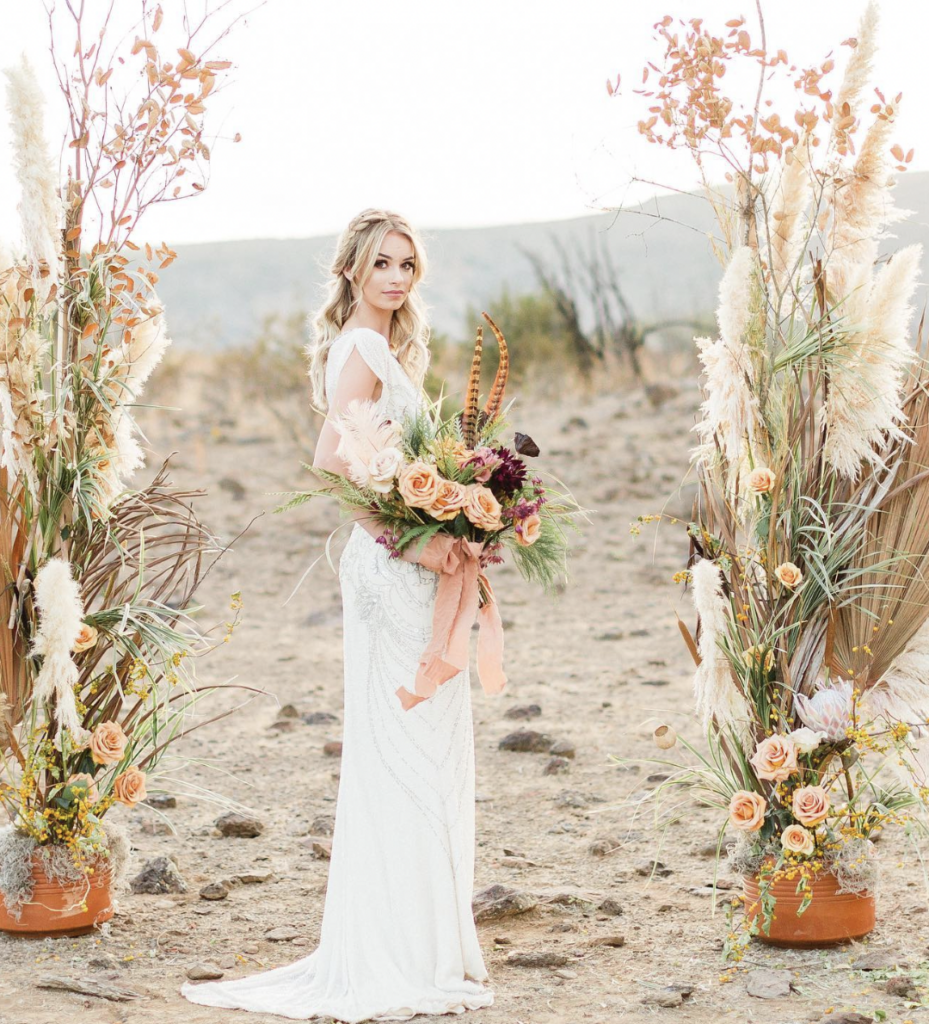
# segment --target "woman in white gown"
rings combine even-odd
[[[426,698],[412,696],[419,659],[430,639],[438,576],[408,555],[392,559],[373,521],[358,518],[340,560],[344,626],[344,723],[342,763],[320,944],[310,955],[285,966],[235,980],[183,986],[182,992],[192,1002],[304,1019],[328,1015],[339,1021],[404,1020],[418,1014],[447,1014],[492,1005],[493,997],[471,910],[474,867],[474,753],[469,672],[466,668]],[[367,210],[353,220],[340,239],[332,268],[331,292],[315,320],[316,340],[309,348],[315,403],[335,419],[353,398],[373,398],[386,417],[398,421],[423,403],[421,383],[428,357],[428,330],[415,286],[424,272],[422,242],[404,219],[387,211]],[[318,441],[314,465],[340,472],[345,468],[336,454],[338,436],[328,419]]]

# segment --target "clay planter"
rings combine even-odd
[[[795,892],[799,878],[778,880],[770,890],[776,900],[769,933],[764,935],[760,919],[757,939],[770,945],[792,948],[815,948],[860,938],[872,931],[875,925],[875,899],[873,894],[839,893],[837,879],[830,871],[815,875],[811,883],[812,901],[801,915],[796,915],[804,896]],[[751,919],[761,912],[758,876],[743,876],[746,915]],[[757,902],[754,912],[748,909]]]
[[[34,857],[32,871],[34,890],[30,901],[23,904],[19,921],[9,913],[0,894],[0,931],[30,938],[73,936],[91,932],[95,926],[110,919],[114,912],[111,895],[111,871],[108,865],[98,868],[89,878],[90,889],[86,892],[84,883],[63,884],[48,878]],[[87,910],[82,909],[82,903],[86,903]]]

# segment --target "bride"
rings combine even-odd
[[[343,601],[344,707],[343,755],[320,944],[311,954],[289,965],[231,981],[182,986],[183,996],[199,1004],[277,1014],[296,1020],[328,1015],[339,1021],[404,1020],[418,1014],[460,1013],[494,1003],[471,909],[474,868],[474,750],[468,668],[424,698],[412,693],[420,657],[430,639],[438,576],[429,567],[432,541],[420,554],[391,559],[374,520],[358,518],[341,558],[339,570]],[[336,452],[339,436],[332,423],[353,399],[373,399],[385,417],[397,421],[423,406],[422,382],[428,360],[428,327],[416,287],[425,270],[422,241],[404,218],[388,211],[367,209],[352,220],[340,238],[332,265],[329,295],[315,318],[315,341],[308,347],[314,406],[328,413],[313,460],[316,467],[344,473],[345,467]]]

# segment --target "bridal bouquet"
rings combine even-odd
[[[479,410],[479,385],[483,345],[481,326],[478,330],[463,413],[443,419],[440,401],[400,424],[383,418],[372,400],[353,401],[335,423],[341,435],[338,453],[347,465],[346,476],[314,469],[332,489],[300,493],[282,509],[292,507],[318,494],[334,495],[345,512],[364,511],[386,528],[378,540],[393,558],[412,548],[421,554],[435,537],[427,566],[440,574],[432,641],[424,656],[413,700],[404,689],[399,696],[408,708],[467,665],[467,637],[476,612],[481,628],[478,645],[478,671],[485,692],[499,692],[507,681],[501,667],[502,625],[485,568],[504,561],[503,552],[509,550],[522,575],[550,590],[566,571],[566,528],[582,510],[569,493],[551,488],[524,461],[541,453],[529,436],[517,432],[510,447],[499,440],[507,425],[502,407],[509,366],[505,337],[487,313],[483,314],[498,341],[500,357],[493,385],[484,407]]]
[[[877,7],[868,6],[841,85],[829,87],[833,62],[795,72],[809,104],[781,119],[773,110],[753,121],[719,93],[719,62],[741,59],[759,64],[762,81],[787,58],[755,49],[738,21],[727,38],[714,38],[697,18],[681,36],[671,31],[669,18],[657,26],[667,41],[668,70],[655,100],[659,112],[640,127],[656,141],[691,146],[703,160],[715,144],[729,162],[735,202],[714,195],[730,250],[719,292],[718,338],[697,339],[705,391],[693,460],[699,487],[688,535],[692,557],[678,578],[691,585],[700,627],[696,639],[680,624],[697,667],[694,683],[698,716],[707,731],[709,754],[683,743],[697,761],[674,766],[669,784],[695,789],[721,810],[720,847],[727,826],[738,840],[731,852],[734,868],[746,878],[744,929],[730,933],[729,948],[736,954],[748,936],[816,941],[815,918],[837,938],[855,937],[872,927],[876,837],[893,825],[924,829],[927,776],[918,746],[929,711],[929,370],[909,332],[922,247],[909,245],[877,262],[884,226],[906,215],[893,206],[891,168],[903,171],[909,158],[891,139],[899,101],[877,95],[863,139],[855,141],[874,40]],[[655,740],[668,750],[674,744],[667,728]],[[860,918],[846,928],[842,913],[850,907]],[[736,138],[744,138],[746,157],[737,162]],[[860,897],[829,904],[835,891]]]

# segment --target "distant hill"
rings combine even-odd
[[[552,236],[570,251],[578,241],[586,243],[592,232],[602,232],[626,295],[639,318],[655,319],[712,312],[720,270],[706,237],[716,226],[708,203],[693,194],[659,197],[618,214],[600,214],[564,221],[424,232],[429,262],[428,279],[421,288],[436,329],[456,338],[469,338],[474,325],[463,323],[467,305],[484,306],[505,285],[515,292],[536,290],[535,275],[520,246],[556,261]],[[326,263],[334,247],[334,235],[298,240],[257,239],[179,246],[177,263],[162,272],[159,293],[165,302],[171,334],[178,346],[211,349],[247,343],[255,336],[263,316],[276,310],[288,313],[312,310],[319,301]],[[886,251],[917,241],[924,243],[923,280],[929,268],[929,171],[898,176],[896,204],[915,213],[893,229],[898,237],[885,242]],[[925,284],[917,299],[921,309],[926,297]]]

